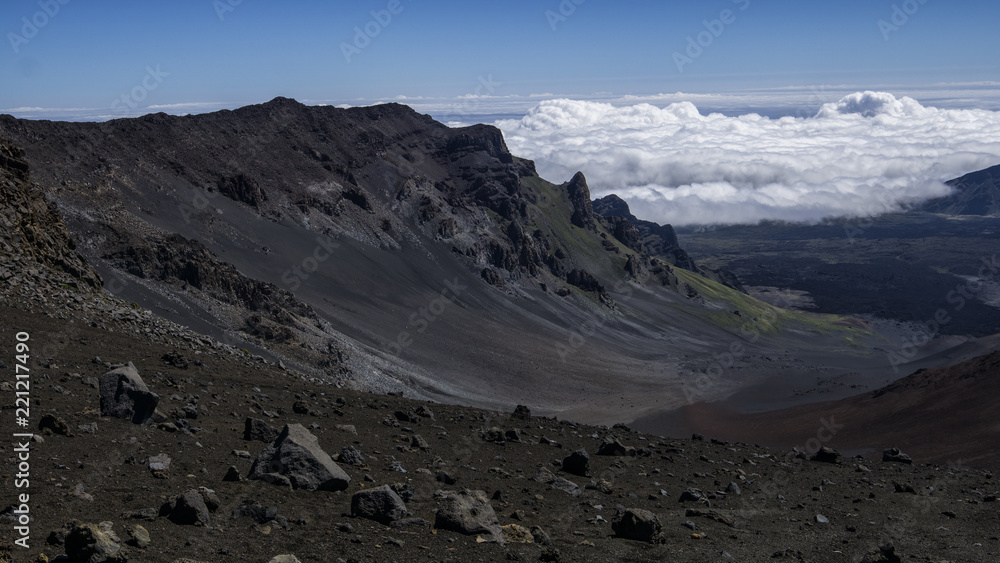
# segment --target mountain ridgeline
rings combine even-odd
[[[350,109],[307,106],[279,97],[270,102],[229,111],[183,117],[155,114],[100,123],[33,122],[0,115],[0,134],[15,174],[27,173],[58,210],[78,251],[102,278],[106,289],[159,315],[314,376],[362,389],[404,391],[413,395],[487,406],[525,401],[542,412],[588,412],[594,421],[621,420],[623,411],[674,407],[693,395],[682,390],[684,375],[706,369],[714,347],[739,335],[763,331],[779,336],[774,342],[749,344],[763,358],[788,338],[833,364],[843,361],[827,344],[810,343],[796,327],[835,323],[835,319],[809,319],[779,311],[746,295],[735,276],[699,266],[681,249],[672,228],[636,219],[623,201],[612,196],[594,203],[582,172],[560,185],[538,177],[533,162],[511,155],[498,128],[482,125],[453,129],[397,103]],[[707,398],[770,373],[774,366],[756,365],[698,389]],[[85,266],[63,257],[59,263],[88,286],[100,279]],[[613,405],[603,398],[610,393],[620,397]]]

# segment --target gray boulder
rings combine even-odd
[[[460,492],[439,491],[435,494],[443,500],[435,518],[435,528],[456,532],[468,535],[483,534],[490,536],[493,541],[503,543],[502,532],[497,516],[487,497],[486,493],[480,490],[464,490]]]
[[[347,489],[351,479],[320,446],[317,438],[299,423],[286,425],[273,444],[259,454],[251,467],[248,478],[256,479],[297,489],[337,491]]]
[[[616,515],[612,522],[612,529],[618,537],[642,541],[652,541],[660,531],[662,527],[656,515],[647,510],[635,508],[628,508],[623,512]]]
[[[163,504],[160,510],[160,515],[165,516],[172,522],[179,525],[209,526],[210,522],[210,510],[203,495],[200,491],[192,489]]]
[[[128,419],[137,424],[147,423],[152,417],[160,396],[150,391],[139,375],[134,365],[131,362],[127,365],[108,372],[101,376],[99,380],[100,402],[102,415]]]
[[[250,441],[273,442],[278,435],[278,432],[264,421],[256,418],[249,417],[245,419],[244,438],[245,441]]]
[[[590,467],[590,459],[587,450],[582,448],[565,457],[562,462],[562,470],[568,473],[579,476],[584,477],[588,476]]]
[[[388,525],[405,517],[409,514],[404,502],[400,496],[386,484],[378,488],[357,492],[352,496],[351,505],[351,516],[370,519]]]
[[[66,553],[70,561],[84,563],[125,563],[128,559],[121,546],[121,540],[113,531],[111,522],[103,522],[99,525],[91,524],[81,524],[73,528],[65,538],[65,545]]]

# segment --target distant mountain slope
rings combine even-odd
[[[927,212],[954,215],[1000,216],[1000,165],[982,170],[976,171],[946,183],[955,188],[956,192],[949,196],[932,200],[922,205],[920,209]]]
[[[622,220],[606,222],[595,213],[583,173],[557,185],[537,176],[533,163],[510,154],[499,129],[484,125],[453,129],[397,103],[350,109],[307,106],[279,97],[265,104],[195,116],[150,115],[101,123],[27,121],[0,115],[0,136],[20,145],[38,183],[58,207],[82,253],[104,277],[108,289],[169,319],[284,362],[291,369],[348,386],[493,407],[524,403],[544,413],[575,413],[576,419],[613,423],[626,413],[671,408],[686,400],[686,379],[713,366],[715,354],[744,339],[740,363],[697,391],[699,396],[718,398],[771,373],[833,372],[863,369],[874,353],[871,334],[835,317],[815,317],[782,311],[648,253],[642,245],[626,244],[615,234],[638,229]],[[810,361],[785,361],[789,348]]]
[[[818,439],[825,445],[843,450],[871,452],[878,456],[884,448],[897,447],[911,455],[916,463],[960,463],[1000,468],[1000,451],[996,448],[1000,435],[1000,421],[995,414],[1000,411],[1000,351],[947,367],[918,371],[878,390],[835,401],[817,403],[756,414],[738,414],[721,405],[701,403],[685,407],[667,419],[654,417],[635,422],[634,427],[646,430],[657,428],[660,432],[665,424],[684,431],[702,432],[716,438],[747,441],[772,446],[806,448]]]

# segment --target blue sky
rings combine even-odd
[[[424,103],[431,114],[518,112],[544,97],[607,98],[681,92],[711,94],[805,92],[818,86],[846,91],[877,89],[907,95],[939,89],[946,104],[996,108],[1000,65],[999,5],[994,1],[798,1],[734,0],[658,2],[611,2],[606,0],[476,1],[379,0],[346,2],[239,0],[180,0],[169,2],[130,2],[107,0],[5,0],[0,7],[0,27],[5,39],[0,48],[0,111],[26,116],[115,117],[165,109],[178,113],[257,103],[282,95],[310,102],[357,105],[403,96],[415,106]],[[475,104],[455,102],[471,94],[491,94]],[[358,38],[356,28],[375,32]],[[345,58],[344,44],[356,48]]]

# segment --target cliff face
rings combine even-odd
[[[76,251],[76,248],[56,207],[31,185],[30,167],[24,159],[24,151],[12,144],[0,140],[0,252],[6,260],[13,255],[19,255],[37,263],[63,272],[74,279],[77,288],[86,291],[97,291],[102,285],[101,279]]]

